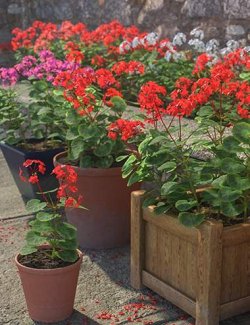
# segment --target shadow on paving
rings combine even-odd
[[[100,324],[88,317],[82,313],[76,310],[75,309],[72,315],[69,319],[60,322],[54,323],[52,324],[56,325],[93,325],[98,324],[96,325]],[[33,324],[31,325],[48,325],[48,324],[40,322],[33,322]]]

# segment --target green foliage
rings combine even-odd
[[[9,89],[4,89],[0,88],[0,140],[4,141],[10,145],[14,145],[21,141],[25,141],[26,134],[29,126],[25,124],[25,115],[23,111],[22,105],[17,101],[17,94],[13,90]]]
[[[42,202],[37,199],[33,199],[28,202],[26,206],[29,212],[36,212],[36,218],[29,223],[31,229],[26,235],[26,245],[22,249],[20,253],[22,255],[28,255],[33,253],[38,250],[39,246],[47,244],[52,248],[52,252],[51,256],[52,259],[56,257],[61,259],[66,262],[73,262],[77,260],[78,256],[77,251],[76,228],[72,225],[62,221],[61,215],[57,212],[56,213],[56,208],[51,208],[47,202]]]

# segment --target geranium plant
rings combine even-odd
[[[213,217],[227,223],[245,220],[249,217],[249,196],[250,192],[249,177],[249,99],[250,87],[248,82],[239,79],[239,74],[242,70],[249,68],[249,55],[242,49],[227,56],[210,68],[204,66],[199,70],[207,76],[200,78],[196,73],[192,79],[181,77],[176,83],[176,88],[170,94],[169,103],[165,108],[164,99],[167,90],[153,82],[149,82],[143,86],[138,98],[142,111],[146,112],[145,122],[153,123],[154,127],[136,137],[132,136],[128,142],[129,148],[134,147],[130,155],[117,158],[126,160],[123,166],[123,177],[129,177],[128,181],[129,185],[139,181],[147,181],[151,183],[151,187],[147,193],[144,205],[155,204],[157,213],[163,213],[171,210],[177,212],[180,222],[187,226],[197,226],[207,218]],[[189,126],[185,124],[184,116],[190,116],[195,110],[197,114],[197,123],[191,131]],[[109,129],[111,138],[122,137],[122,129],[117,125],[111,125]],[[206,152],[206,159],[197,159],[197,152]]]
[[[12,107],[6,105],[4,111],[5,116],[11,118],[11,123],[8,124],[8,132],[14,134],[20,135],[7,140],[9,144],[16,144],[27,149],[32,149],[34,145],[34,140],[42,143],[42,149],[54,148],[65,145],[66,124],[65,123],[65,110],[69,104],[63,98],[62,92],[54,90],[53,82],[58,73],[66,70],[71,71],[77,68],[77,64],[66,61],[57,60],[51,51],[44,50],[39,53],[39,58],[30,55],[25,57],[17,64],[11,68],[0,68],[0,79],[5,86],[13,86],[19,81],[24,82],[28,90],[31,101],[29,104],[21,104],[24,108],[20,110],[20,105],[16,102],[12,101]],[[18,123],[14,126],[14,117],[18,119]],[[36,144],[34,148],[39,148]]]
[[[86,67],[77,69],[71,73],[66,72],[62,73],[56,78],[55,83],[64,89],[64,96],[72,105],[66,114],[66,122],[68,126],[68,130],[66,135],[68,150],[68,160],[75,164],[86,168],[91,167],[108,168],[116,164],[115,158],[125,151],[125,146],[121,140],[113,141],[108,137],[108,125],[120,119],[126,108],[126,104],[122,98],[122,94],[119,90],[119,85],[112,72],[106,69],[99,69],[95,71],[91,68]]]
[[[26,244],[22,249],[20,253],[23,256],[29,256],[24,259],[24,264],[32,262],[29,258],[30,254],[36,253],[42,246],[47,245],[46,255],[52,262],[60,260],[66,262],[73,262],[77,260],[78,256],[77,251],[76,228],[70,224],[63,221],[62,212],[64,207],[71,208],[83,208],[81,205],[82,197],[78,194],[78,190],[76,186],[77,175],[72,167],[62,165],[55,167],[52,173],[60,182],[59,188],[48,192],[44,192],[40,184],[39,177],[45,173],[46,167],[42,161],[38,160],[27,160],[23,163],[23,167],[29,169],[29,177],[24,176],[24,172],[22,168],[20,168],[20,176],[23,181],[33,184],[37,184],[39,190],[43,200],[33,199],[28,202],[26,207],[29,212],[36,214],[35,219],[29,222],[31,228],[26,235]],[[57,202],[51,200],[50,193],[57,191]]]

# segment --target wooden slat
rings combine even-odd
[[[250,311],[250,296],[244,298],[242,298],[238,300],[227,303],[220,306],[220,319],[223,320],[232,317],[236,315],[242,314]]]
[[[131,272],[130,279],[132,287],[136,289],[141,289],[142,285],[142,272],[144,260],[144,228],[142,216],[142,209],[141,209],[144,191],[136,191],[131,193]]]
[[[222,256],[222,237],[223,225],[220,223],[210,221],[202,224],[199,228],[198,259],[197,258],[198,277],[196,313],[196,325],[219,325],[219,316],[220,296],[221,278]]]
[[[250,255],[250,243],[245,243],[237,245],[231,246],[223,247],[222,263],[222,270],[221,283],[222,281],[221,290],[221,303],[227,303],[250,295],[250,272],[249,263]]]
[[[250,241],[250,223],[246,223],[244,224],[240,224],[232,226],[226,227],[224,228],[223,233],[223,246],[225,247],[229,246],[233,246],[241,244]]]
[[[143,270],[142,274],[142,278],[143,284],[157,293],[164,298],[185,311],[192,316],[195,317],[196,303],[191,299],[172,287],[161,281],[149,273]]]
[[[149,223],[145,223],[144,228],[144,239],[145,237],[144,246],[144,250],[145,248],[144,254],[145,258],[144,261],[144,265],[143,269],[147,270],[151,273],[155,275],[159,275],[160,264],[158,263],[159,261],[159,255],[157,242],[158,228],[153,224]]]
[[[178,219],[170,214],[156,216],[154,212],[154,207],[149,207],[144,209],[143,210],[143,219],[161,228],[166,230],[170,233],[194,244],[197,244],[198,238],[198,232],[196,228],[188,228],[182,225],[178,220]]]

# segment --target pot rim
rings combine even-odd
[[[1,147],[5,148],[9,148],[14,151],[20,154],[20,153],[25,155],[26,154],[32,153],[33,154],[46,153],[61,150],[59,151],[65,150],[65,147],[61,146],[63,147],[50,148],[42,151],[34,150],[28,150],[20,148],[14,145],[11,145],[3,141],[1,142],[0,143],[0,149]]]
[[[80,175],[94,177],[101,177],[101,176],[105,177],[109,176],[110,177],[119,175],[121,178],[121,167],[100,168],[83,168],[76,166],[68,165],[75,169],[79,176]],[[68,151],[64,151],[55,155],[53,159],[54,166],[61,165],[63,165],[58,160],[63,157],[66,156],[67,152]]]
[[[15,257],[15,262],[19,270],[21,269],[23,271],[27,273],[33,273],[45,275],[55,275],[60,273],[64,273],[70,271],[76,267],[77,266],[81,264],[83,257],[83,253],[78,248],[77,251],[79,258],[77,261],[70,265],[63,267],[56,268],[52,269],[41,269],[29,267],[25,266],[18,261],[18,259],[21,254],[19,252]]]

